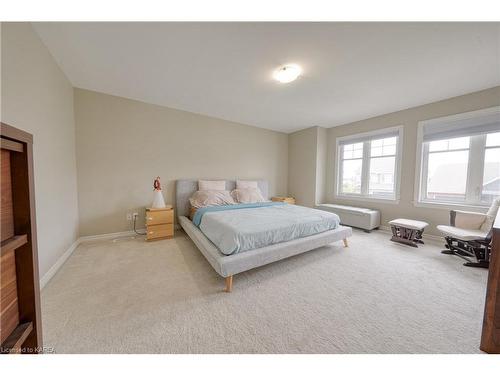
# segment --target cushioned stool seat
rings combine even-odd
[[[391,241],[405,244],[414,247],[418,247],[417,243],[423,244],[422,237],[423,232],[424,228],[428,226],[428,223],[421,221],[399,218],[389,222],[393,235]]]

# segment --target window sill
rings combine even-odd
[[[334,198],[340,200],[349,200],[356,201],[373,202],[391,204],[399,204],[399,199],[382,198],[370,197],[360,196],[350,195],[346,195],[342,194],[344,195],[335,195]]]
[[[448,210],[466,210],[483,213],[487,210],[489,206],[485,205],[486,206],[476,205],[470,205],[458,203],[449,203],[451,202],[444,203],[438,202],[418,201],[414,201],[414,206],[422,208],[430,208]]]

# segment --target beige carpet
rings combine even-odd
[[[463,267],[460,258],[440,254],[440,245],[429,243],[417,249],[389,242],[389,233],[355,231],[348,249],[336,244],[235,276],[233,294],[223,293],[223,279],[218,276],[186,235],[179,231],[174,239],[150,243],[140,239],[124,239],[81,244],[42,292],[42,305],[44,345],[54,348],[56,353],[473,353],[478,352],[487,274],[486,270]]]

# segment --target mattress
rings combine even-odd
[[[331,230],[339,227],[339,218],[336,214],[320,210],[278,202],[267,202],[258,204],[209,207],[198,210],[193,221],[203,233],[219,250],[223,255],[231,255],[275,244],[309,236]]]

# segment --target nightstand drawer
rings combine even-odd
[[[174,233],[174,228],[173,224],[160,224],[158,225],[152,225],[147,227],[147,238],[148,240],[152,239],[168,237],[172,237]]]
[[[147,211],[146,214],[146,224],[147,226],[151,225],[164,224],[168,224],[173,223],[173,210],[160,210],[156,211]]]

